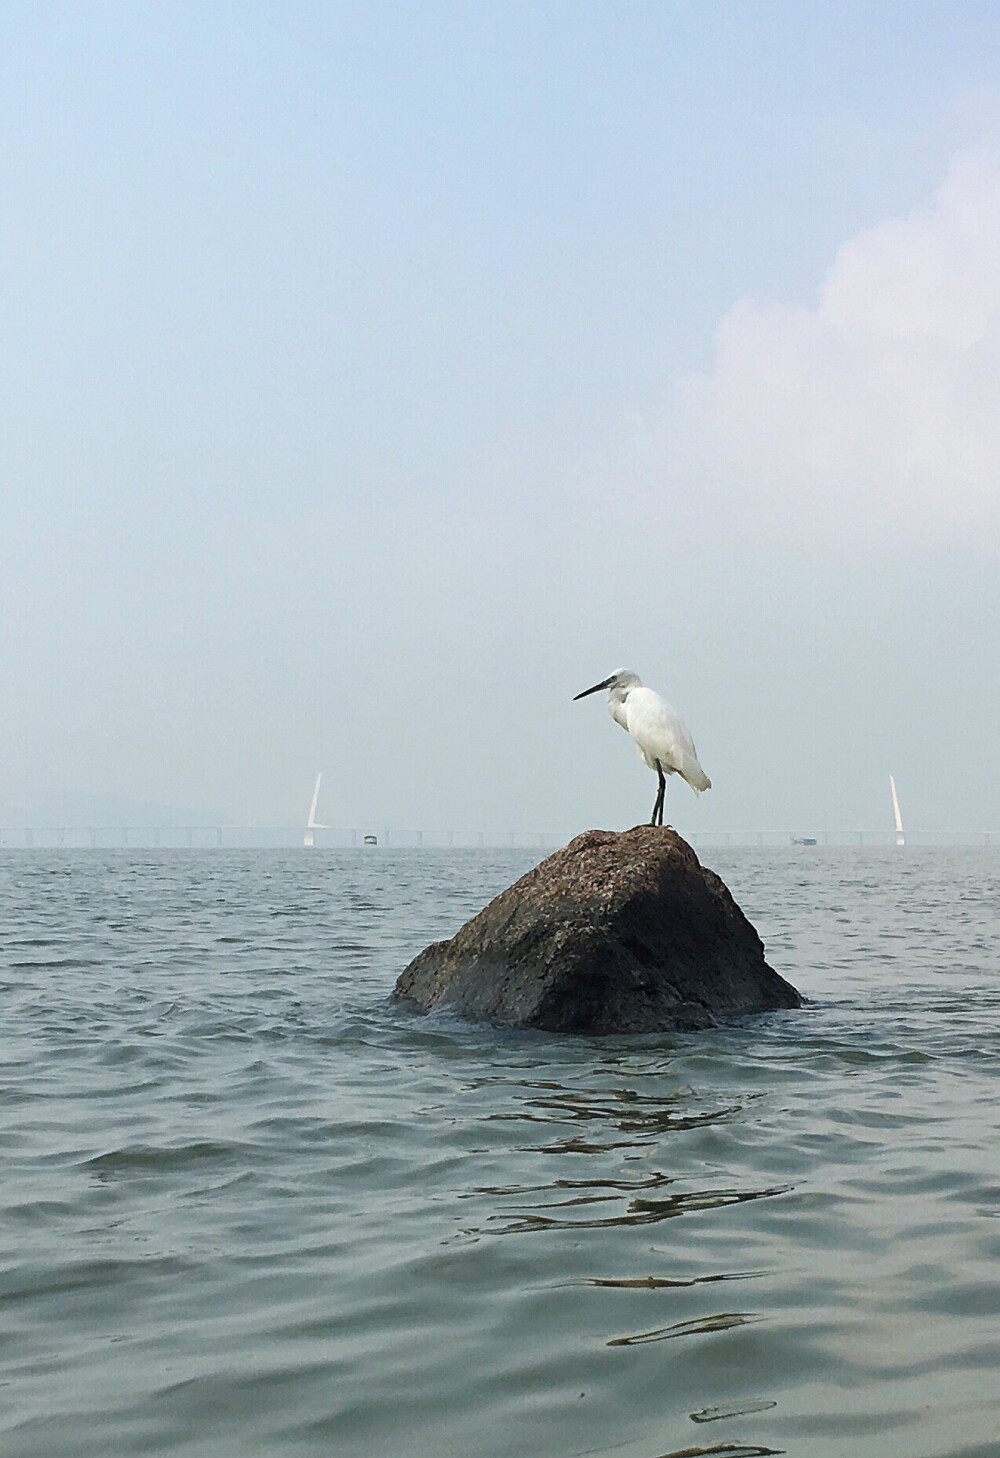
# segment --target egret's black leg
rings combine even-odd
[[[660,762],[656,760],[656,766],[658,777],[658,790],[654,806],[651,825],[663,825],[663,813],[666,782]]]

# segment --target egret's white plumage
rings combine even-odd
[[[666,775],[677,773],[698,793],[711,788],[711,782],[699,763],[693,739],[684,721],[659,694],[644,685],[636,674],[622,670],[574,697],[578,699],[607,688],[609,710],[613,718],[631,736],[647,766],[657,772],[659,784],[651,824],[662,824]]]

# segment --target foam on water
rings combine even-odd
[[[420,1018],[386,1001],[398,971],[427,941],[446,934],[528,866],[526,853],[16,852],[0,861],[3,1021],[0,1223],[0,1450],[10,1458],[160,1454],[219,1458],[288,1455],[526,1458],[790,1453],[800,1458],[995,1458],[1000,1451],[1000,1155],[996,1093],[1000,1059],[998,852],[826,850],[720,852],[711,858],[765,938],[771,962],[810,998],[809,1006],[704,1034],[624,1039],[557,1039]]]

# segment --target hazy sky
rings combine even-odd
[[[664,692],[688,720],[715,788],[699,800],[673,780],[666,814],[681,830],[888,827],[891,770],[912,828],[1000,829],[1000,6],[985,3],[501,0],[496,3],[32,3],[0,4],[0,686],[0,801],[56,790],[111,793],[258,822],[302,819],[317,770],[326,771],[321,817],[337,825],[569,831],[648,817],[656,782],[597,698],[573,705],[572,694],[624,666]]]

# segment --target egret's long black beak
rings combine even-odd
[[[582,692],[574,696],[574,702],[582,698],[607,688],[610,684],[614,675],[611,676]]]

